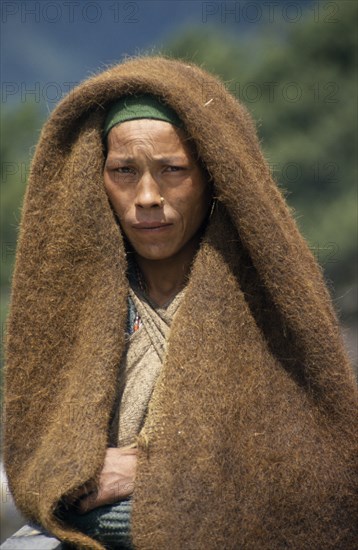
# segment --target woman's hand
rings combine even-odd
[[[93,482],[88,482],[66,498],[66,502],[75,507],[78,513],[83,514],[93,509],[107,504],[111,504],[127,497],[133,492],[136,471],[137,457],[137,449],[134,447],[122,447],[120,448],[108,448],[106,452],[104,464],[97,485]]]

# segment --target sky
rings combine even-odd
[[[240,38],[249,31],[259,32],[261,23],[268,20],[274,25],[283,21],[288,24],[298,25],[304,13],[313,4],[309,0],[285,2],[281,0],[234,1],[140,0],[134,1],[106,0],[1,0],[1,96],[2,108],[11,107],[32,97],[51,111],[58,101],[76,84],[109,65],[120,61],[127,56],[160,50],[173,38],[189,26],[210,28],[215,26]],[[316,14],[312,8],[312,18]]]

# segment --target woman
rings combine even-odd
[[[123,355],[121,385],[118,389],[116,411],[111,427],[111,446],[107,449],[101,474],[97,483],[86,484],[65,500],[59,515],[88,534],[116,547],[130,547],[130,527],[131,499],[134,487],[137,451],[135,441],[143,423],[150,396],[162,364],[171,322],[182,300],[190,268],[208,218],[209,208],[213,208],[212,195],[206,174],[196,160],[193,145],[189,141],[175,112],[149,94],[138,96],[127,96],[115,103],[107,115],[103,133],[106,156],[104,167],[104,186],[126,242],[130,286],[128,309],[127,345]]]
[[[213,77],[192,64],[157,57],[133,59],[83,83],[57,107],[43,131],[33,164],[24,208],[14,276],[7,344],[6,404],[7,420],[5,461],[14,498],[22,512],[61,539],[81,548],[102,549],[104,544],[158,549],[177,548],[199,549],[354,548],[354,544],[356,396],[356,390],[332,305],[320,270],[296,226],[262,156],[249,114]],[[124,534],[119,527],[112,540],[98,517],[107,513],[119,519],[123,513],[130,528]],[[151,117],[147,108],[159,110],[161,116]],[[144,107],[144,116],[132,117]]]

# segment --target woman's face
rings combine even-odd
[[[191,241],[197,234],[209,210],[211,194],[203,172],[193,157],[183,131],[164,121],[147,119],[140,119],[122,123],[112,128],[108,136],[108,153],[104,169],[104,184],[111,203],[118,217],[122,230],[138,255],[149,260],[161,260],[171,258],[187,247],[191,247]]]

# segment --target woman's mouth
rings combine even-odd
[[[140,222],[132,225],[133,228],[142,232],[146,231],[153,232],[157,232],[166,230],[174,224],[169,223],[157,222],[150,221],[152,222]]]

